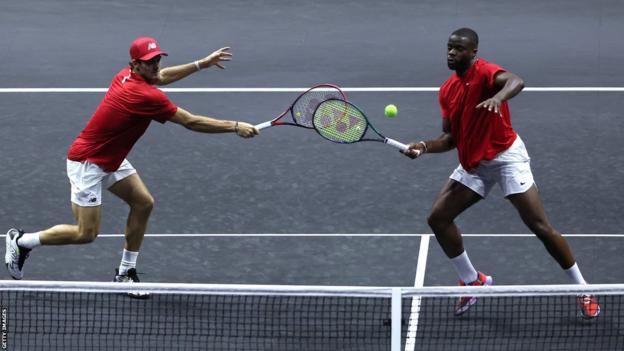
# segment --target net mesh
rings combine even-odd
[[[330,99],[345,99],[345,97],[339,89],[330,85],[323,85],[312,88],[300,96],[293,105],[291,111],[293,120],[298,124],[311,128],[313,127],[313,114],[319,104],[324,101]]]
[[[86,350],[90,349],[107,350],[129,349],[134,350],[327,350],[379,350],[388,348],[390,328],[382,319],[389,313],[388,300],[372,298],[255,296],[156,295],[148,300],[134,300],[122,295],[88,293],[12,292],[2,297],[11,305],[20,304],[8,310],[10,350]]]
[[[85,283],[67,282],[38,282],[35,288],[32,282],[0,282],[0,302],[2,309],[2,347],[11,350],[327,350],[619,350],[624,349],[624,284],[607,291],[597,289],[603,311],[597,319],[587,320],[580,317],[575,298],[581,291],[568,291],[564,294],[552,295],[551,287],[525,291],[519,295],[500,294],[500,289],[471,290],[488,292],[462,317],[453,316],[453,307],[458,293],[467,290],[454,287],[432,296],[430,289],[401,288],[402,296],[394,306],[400,305],[399,323],[392,323],[393,309],[392,288],[302,287],[276,286],[271,287],[196,285],[191,289],[179,284],[132,284],[132,291],[141,290],[153,292],[149,300],[132,299],[123,294],[125,283]],[[400,328],[400,340],[392,340],[392,328]]]
[[[366,132],[368,123],[363,113],[353,105],[343,100],[332,99],[323,102],[319,105],[314,113],[314,119],[313,123],[316,130],[325,138],[335,142],[346,143],[352,143],[360,140]]]
[[[624,315],[622,296],[618,295],[601,296],[602,313],[596,319],[586,320],[580,316],[575,296],[541,296],[507,296],[503,297],[491,296],[479,298],[478,302],[465,314],[459,317],[454,316],[453,309],[455,298],[439,298],[427,297],[421,299],[418,320],[411,323],[415,333],[407,334],[407,350],[476,350],[480,351],[517,350],[624,350]],[[412,299],[403,299],[403,318],[407,321],[414,317],[415,307]]]

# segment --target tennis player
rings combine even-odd
[[[522,139],[512,128],[509,109],[507,101],[517,95],[525,87],[522,79],[497,65],[477,57],[478,45],[478,34],[471,29],[461,27],[450,35],[447,46],[447,65],[454,72],[442,85],[439,92],[439,101],[442,113],[443,133],[436,139],[411,144],[405,154],[412,158],[418,157],[419,153],[441,153],[457,148],[460,165],[453,171],[434,203],[428,222],[444,252],[450,259],[460,278],[460,285],[492,285],[492,277],[475,270],[464,248],[461,234],[454,220],[459,214],[487,196],[497,182],[507,198],[517,210],[522,220],[542,242],[551,256],[555,259],[573,283],[586,284],[567,242],[558,231],[551,226],[544,211],[530,167],[530,159]],[[600,308],[596,297],[584,295],[577,299],[583,318],[593,318],[599,316]],[[476,302],[476,297],[467,296],[459,299],[455,308],[455,315],[462,315]]]
[[[130,206],[125,233],[125,244],[120,265],[115,273],[114,282],[138,282],[136,264],[139,251],[154,202],[153,198],[134,167],[126,158],[133,146],[146,130],[152,121],[163,123],[170,121],[193,131],[205,133],[235,133],[242,138],[249,138],[259,134],[253,125],[243,122],[217,119],[193,114],[172,103],[166,95],[153,85],[165,85],[175,82],[201,70],[214,66],[223,69],[222,62],[231,60],[232,56],[229,48],[222,48],[201,59],[191,63],[160,69],[160,59],[166,55],[154,38],[139,37],[130,44],[130,63],[115,75],[106,94],[84,129],[70,147],[67,158],[67,172],[71,185],[71,205],[77,224],[62,224],[34,233],[29,233],[13,228],[7,232],[5,262],[10,275],[15,279],[22,279],[24,262],[33,248],[43,245],[85,244],[94,241],[99,232],[101,213],[101,196],[103,186]]]

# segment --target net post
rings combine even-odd
[[[392,290],[391,311],[392,309],[391,318],[391,351],[401,351],[401,329],[402,325],[401,321],[402,317],[401,313],[402,303],[402,292],[401,288],[395,287]]]

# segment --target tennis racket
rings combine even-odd
[[[325,100],[334,98],[339,99],[346,100],[346,96],[339,87],[331,84],[321,84],[313,87],[304,92],[297,97],[290,107],[285,110],[282,114],[272,120],[254,126],[260,130],[273,126],[282,125],[292,125],[312,129],[313,125],[312,120],[314,112],[319,104]],[[291,122],[286,117],[290,112]]]
[[[363,141],[373,141],[380,142],[395,147],[403,152],[408,149],[408,145],[402,143],[396,140],[386,137],[376,130],[362,111],[355,105],[342,99],[331,98],[320,103],[317,107],[313,115],[313,127],[322,137],[333,142],[347,144]],[[367,136],[368,130],[372,130],[372,132]]]

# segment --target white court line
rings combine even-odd
[[[222,87],[224,88],[207,88],[161,88],[164,92],[179,93],[296,93],[308,90],[309,88],[286,87],[244,88]],[[79,88],[75,87],[71,88],[50,87],[48,88],[0,88],[0,93],[102,93],[107,91],[107,88]],[[525,92],[624,92],[624,87],[527,87],[522,90]],[[347,92],[437,92],[439,87],[341,87],[341,89]]]
[[[433,235],[431,234],[342,234],[338,233],[334,234],[255,234],[183,234],[146,234],[145,237],[423,237]],[[469,237],[535,237],[535,234],[462,234],[462,236]],[[624,237],[624,234],[564,234],[563,237]],[[97,237],[123,237],[123,234],[101,234]]]
[[[145,237],[181,238],[196,237],[421,237],[430,236],[434,234],[347,234],[340,233],[332,234],[259,234],[200,234],[177,233],[179,234],[145,234]],[[535,237],[535,234],[461,234],[465,237]],[[611,237],[620,238],[624,237],[624,234],[563,234],[564,237],[572,237],[599,238]],[[99,234],[98,237],[110,238],[119,237],[124,237],[124,234]],[[5,237],[6,234],[0,234],[0,237]]]
[[[333,234],[328,233],[326,234],[146,234],[145,237],[420,237],[429,236],[433,234],[343,234],[339,233]],[[535,234],[462,234],[462,236],[469,237],[535,237]],[[564,237],[624,237],[624,234],[563,234]],[[99,237],[123,237],[123,234],[100,234]]]
[[[421,296],[415,296],[412,300],[411,310],[409,320],[405,346],[405,351],[413,351],[415,347],[415,342],[417,331],[421,300]],[[424,285],[424,280],[426,268],[429,245],[431,235],[423,235],[421,239],[416,270],[414,286],[416,288],[422,288]]]

